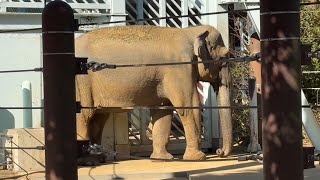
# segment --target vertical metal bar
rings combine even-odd
[[[144,15],[143,10],[144,9],[143,4],[143,0],[136,0],[136,14],[137,12],[136,17],[136,19],[144,19]],[[142,25],[145,23],[143,21],[139,21],[138,23],[137,21],[137,24]]]
[[[189,7],[188,6],[189,0],[181,0],[181,15],[188,15],[188,11]],[[183,28],[188,27],[188,23],[189,19],[188,17],[182,17],[184,18],[180,18],[181,22],[181,27]]]
[[[126,8],[125,10],[126,4],[125,0],[111,0],[111,12],[112,14],[110,20],[111,22],[120,21],[125,21],[126,19]],[[120,23],[114,23],[107,25],[102,25],[104,26],[98,25],[101,27],[106,26],[104,27],[111,26],[124,26],[127,24],[124,22]]]
[[[159,8],[158,6],[159,10],[159,16],[162,17],[166,17],[167,11],[166,13],[166,8],[167,0],[159,0]],[[161,26],[166,27],[167,25],[166,21],[167,21],[166,19],[163,19],[159,20],[160,27]]]
[[[142,144],[146,144],[146,141],[147,143],[149,139],[146,134],[146,133],[148,126],[147,124],[150,124],[147,122],[149,122],[146,117],[147,115],[147,110],[140,109],[139,111],[140,123],[140,139]]]
[[[258,109],[256,108],[252,108],[249,110],[250,120],[250,144],[248,145],[247,152],[256,152],[261,151],[261,147],[258,141]],[[256,78],[252,76],[251,75],[248,82],[249,86],[249,105],[252,106],[257,106],[257,97],[256,82]]]
[[[264,162],[263,166],[264,170],[264,179],[268,180],[279,179],[302,180],[303,176],[302,149],[302,134],[301,97],[300,91],[301,87],[300,50],[300,29],[299,0],[260,0],[261,20],[261,35],[262,69],[262,97],[263,119],[263,140]]]
[[[76,151],[77,147],[76,138],[76,124],[75,120],[76,112],[75,87],[75,74],[76,70],[74,50],[74,17],[72,8],[66,3],[62,1],[51,1],[44,9],[42,14],[43,52],[43,65],[44,87],[44,111],[45,143],[46,179],[54,179],[73,180],[77,179],[77,174]]]

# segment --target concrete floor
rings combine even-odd
[[[239,162],[234,159],[238,156],[231,156],[227,158],[219,158],[212,154],[207,161],[189,162],[179,160],[166,162],[160,161],[154,161],[146,159],[144,160],[131,160],[114,162],[110,162],[100,166],[94,167],[78,167],[78,180],[95,180],[118,179],[130,179],[134,180],[143,179],[153,180],[158,179],[164,179],[168,180],[172,179],[183,180],[189,179],[194,180],[204,180],[208,179],[227,180],[263,180],[262,168],[262,164],[252,161]],[[8,174],[5,176],[1,176],[3,170],[0,170],[0,179],[33,179],[37,180],[44,179],[44,172],[31,172],[27,177],[23,174]],[[316,168],[304,170],[305,180],[320,180],[320,165],[317,164]]]

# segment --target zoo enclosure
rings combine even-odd
[[[186,0],[182,1],[178,0],[171,1],[159,0],[142,0],[114,1],[110,0],[98,1],[81,1],[69,0],[67,1],[74,10],[75,16],[78,20],[80,24],[122,20],[156,17],[176,15],[185,15],[197,13],[204,13],[212,11],[226,10],[226,5],[209,0],[200,1],[190,0]],[[39,55],[40,51],[41,34],[36,30],[30,32],[9,34],[0,34],[3,42],[9,42],[10,46],[3,47],[5,51],[15,47],[18,52],[10,55],[0,55],[2,59],[13,59],[2,68],[10,69],[10,66],[19,68],[26,67],[25,64],[32,67],[42,67],[42,61]],[[29,28],[40,28],[41,21],[40,17],[44,4],[44,0],[38,0],[27,2],[20,0],[14,1],[8,0],[4,0],[0,2],[1,11],[3,12],[0,17],[0,28],[4,30],[22,29]],[[1,101],[2,105],[20,106],[20,84],[26,79],[30,79],[31,84],[32,102],[32,107],[39,107],[43,106],[43,96],[42,87],[43,78],[41,73],[30,72],[24,75],[13,75],[6,79],[7,88],[2,90],[5,95]],[[205,24],[210,24],[222,29],[228,27],[228,17],[225,13],[220,15],[196,17],[190,18],[187,17],[183,18],[163,20],[154,20],[150,22],[146,22],[143,24],[149,24],[166,26],[185,27],[190,25]],[[212,139],[217,141],[220,139],[218,121],[212,121],[209,119],[217,119],[217,115],[216,110],[204,110],[203,115],[203,123],[204,127],[209,127],[204,131],[203,138],[204,142],[203,148],[208,148],[212,147]],[[1,127],[8,128],[19,128],[24,127],[23,124],[22,110],[11,109],[7,111],[1,110],[1,115],[10,114],[10,122],[15,122]],[[207,105],[214,105],[214,93],[208,84],[199,85],[199,90],[203,97],[203,103]],[[39,109],[28,110],[32,115],[33,122],[31,127],[39,127],[43,126],[43,110]],[[145,123],[138,122],[137,118],[141,120],[144,118],[134,115],[130,115],[133,119],[130,121],[135,121],[136,127],[132,126],[135,133],[140,130]],[[140,144],[149,146],[150,142],[146,139],[143,133],[134,141]],[[80,27],[80,29],[86,31],[108,25],[90,25]],[[223,37],[227,45],[228,34],[224,31]],[[178,124],[174,131],[180,132]],[[183,137],[179,136],[179,141],[183,141]],[[27,24],[21,22],[22,17]],[[143,114],[147,116],[148,112],[144,111]],[[14,93],[8,89],[14,89]]]
[[[32,8],[28,8],[27,5],[30,2],[21,2],[11,1],[13,2],[3,3],[1,4],[3,8],[2,10],[6,11],[7,12],[17,12],[19,16],[20,15],[23,16],[27,13],[30,13],[30,15],[35,15],[31,13],[37,12],[36,13],[40,10],[36,8],[41,7],[41,3],[39,2],[37,2],[37,4],[31,7],[34,7]],[[14,21],[10,24],[6,26],[5,27],[9,29],[17,29],[19,26],[15,24],[15,21]],[[76,11],[76,15],[80,14],[83,12],[87,12],[83,10],[79,11]],[[199,88],[200,90],[203,89],[200,85]],[[82,6],[76,5],[76,7],[80,7]],[[28,34],[23,34],[23,36],[26,36]],[[33,25],[32,27],[38,27],[34,25]],[[80,18],[80,22],[82,22],[81,20]],[[42,100],[40,100],[41,102],[42,104]],[[207,144],[209,147],[211,146]],[[193,3],[192,3],[193,5],[195,4]],[[189,3],[184,3],[187,4]],[[92,6],[95,7],[97,6]],[[32,9],[35,8],[37,9]],[[95,27],[94,25],[93,28]],[[43,104],[39,105],[40,106]],[[95,12],[97,12],[96,10]],[[186,19],[185,17],[184,19]],[[36,109],[35,107],[34,109]],[[72,4],[73,6],[73,3]],[[199,10],[199,7],[198,8]],[[210,137],[210,134],[209,135]]]

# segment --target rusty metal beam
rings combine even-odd
[[[45,6],[42,16],[43,50],[43,66],[44,88],[44,97],[45,141],[46,178],[52,180],[60,179],[67,180],[73,180],[77,179],[77,166],[76,157],[77,153],[76,132],[76,123],[75,119],[76,113],[75,86],[75,75],[76,69],[74,53],[74,18],[73,11],[69,5],[62,1],[52,1]]]
[[[263,142],[264,162],[263,166],[264,172],[264,179],[269,180],[279,179],[302,180],[303,178],[302,145],[301,96],[300,92],[301,86],[300,51],[300,35],[299,0],[260,0],[261,24],[261,39],[262,61],[262,91],[263,125]]]

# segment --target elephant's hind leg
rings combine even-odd
[[[92,144],[101,144],[101,137],[104,125],[107,119],[108,115],[109,114],[103,113],[95,113],[88,123],[87,128],[87,132],[89,137]],[[85,154],[78,158],[78,165],[90,166],[95,165],[99,165],[100,163],[104,163],[106,160],[106,155],[102,153],[97,153],[91,154]]]
[[[152,122],[153,125],[152,130],[153,148],[153,152],[150,157],[152,158],[159,159],[173,159],[173,156],[169,153],[167,152],[166,148],[169,141],[169,139],[171,128],[172,115],[173,111],[171,110],[151,110],[151,115],[153,119]]]
[[[101,144],[101,141],[103,129],[106,122],[108,118],[109,113],[96,113],[91,120],[88,127],[89,134],[91,142],[97,144]]]

